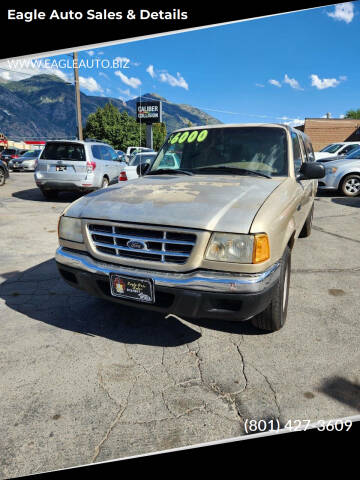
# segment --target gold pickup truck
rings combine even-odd
[[[151,165],[145,164],[138,166],[139,178],[97,191],[79,199],[66,208],[59,220],[59,247],[56,252],[56,261],[60,274],[67,283],[91,294],[126,305],[149,309],[186,318],[203,318],[229,320],[250,320],[258,328],[271,331],[279,330],[286,321],[291,265],[291,252],[297,238],[310,236],[317,179],[324,177],[324,166],[314,162],[314,153],[309,138],[301,132],[288,126],[277,124],[233,124],[195,127],[173,131]]]

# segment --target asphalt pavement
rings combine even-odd
[[[279,420],[280,426],[298,420],[311,422],[356,415],[360,413],[360,294],[360,198],[347,198],[339,195],[321,194],[316,198],[313,231],[309,238],[297,240],[293,250],[288,319],[283,329],[275,333],[262,333],[246,322],[194,321],[118,306],[73,289],[60,278],[54,260],[54,253],[57,246],[57,220],[62,211],[77,195],[63,194],[55,201],[46,201],[35,184],[32,173],[14,173],[0,191],[0,354],[1,378],[0,401],[0,478],[8,478],[245,435],[246,420]]]

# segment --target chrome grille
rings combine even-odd
[[[131,258],[164,263],[169,263],[184,264],[188,259],[196,242],[196,235],[191,233],[167,230],[148,229],[143,227],[94,224],[89,223],[87,227],[95,250],[103,254],[130,259]]]

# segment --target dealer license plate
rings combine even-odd
[[[154,294],[153,279],[144,279],[135,277],[131,277],[114,274],[110,274],[110,282],[111,294],[116,297],[126,298],[141,302],[150,303],[154,303]]]

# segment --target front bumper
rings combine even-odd
[[[42,179],[38,179],[35,172],[35,182],[37,186],[41,189],[46,190],[65,191],[76,192],[85,192],[94,190],[96,188],[93,186],[83,186],[84,181],[64,181],[62,182],[53,180],[49,180],[41,178]]]
[[[342,175],[336,174],[327,173],[322,179],[319,179],[318,184],[318,189],[321,190],[337,190],[339,187],[339,183]]]
[[[214,318],[228,320],[246,320],[259,313],[267,307],[273,297],[273,290],[279,280],[280,272],[279,263],[275,264],[267,270],[258,274],[240,274],[203,270],[199,270],[188,273],[179,273],[163,272],[126,267],[98,261],[84,253],[58,247],[55,257],[59,271],[65,281],[74,287],[84,290],[89,293],[120,304],[158,311],[167,314],[174,314],[182,317],[197,318]],[[109,278],[111,273],[128,276],[153,279],[156,301],[152,304],[140,303],[134,300],[122,299],[111,295]]]

